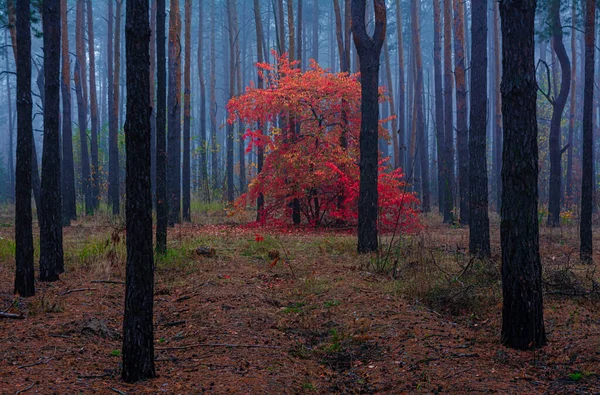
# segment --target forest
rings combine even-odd
[[[600,12],[600,0],[0,0],[0,207],[0,394],[9,394],[384,393],[594,394],[600,392],[600,234]]]

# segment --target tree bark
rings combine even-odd
[[[446,180],[445,163],[445,142],[443,96],[442,71],[442,61],[441,26],[441,13],[440,0],[433,0],[434,30],[434,74],[435,96],[435,117],[436,137],[437,159],[438,183],[438,202],[440,214],[445,212],[445,205],[444,201]]]
[[[261,17],[259,0],[254,0],[254,11],[257,42],[257,59],[258,63],[262,63],[266,60],[263,57],[263,44],[264,36]],[[262,222],[264,215],[264,197],[262,193],[260,193],[257,198],[257,222]],[[261,144],[257,149],[257,175],[259,175],[262,171],[264,163],[264,149]],[[257,73],[257,89],[263,89],[264,87],[263,73]],[[262,132],[263,125],[259,124],[258,129]],[[318,54],[318,39],[316,50]],[[318,8],[318,2],[314,5]],[[317,22],[317,33],[318,31],[318,20]]]
[[[90,71],[89,82],[91,125],[91,191],[93,202],[93,207],[97,208],[99,203],[100,187],[99,157],[98,138],[100,126],[98,115],[98,109],[96,83],[96,72],[95,49],[92,3],[91,0],[87,0],[88,45],[89,51],[89,63]]]
[[[453,0],[454,12],[454,50],[456,89],[456,119],[458,162],[458,183],[460,216],[459,220],[461,224],[465,225],[469,223],[469,175],[469,151],[468,147],[469,141],[467,119],[467,96],[465,62],[464,35],[464,9],[461,0]]]
[[[397,92],[398,102],[397,125],[398,129],[394,129],[394,134],[397,134],[398,146],[398,151],[397,162],[394,163],[396,168],[401,167],[406,175],[405,151],[406,153],[405,138],[405,127],[406,121],[405,116],[405,99],[406,95],[405,88],[405,73],[403,40],[402,19],[401,4],[400,0],[396,0],[396,13],[398,57],[398,94]]]
[[[126,209],[127,249],[125,311],[123,325],[123,369],[122,376],[124,381],[130,383],[155,377],[153,323],[154,265],[152,238],[151,144],[151,117],[149,65],[149,40],[150,34],[148,0],[128,0],[126,6],[126,67],[127,113],[125,125],[126,165]]]
[[[503,181],[501,219],[503,314],[501,342],[508,347],[524,350],[541,347],[546,343],[543,315],[543,306],[540,257],[539,252],[538,205],[538,160],[536,107],[537,89],[534,59],[534,35],[536,0],[514,0],[499,2],[502,27],[502,111],[504,122],[504,139],[502,177]]]
[[[585,6],[585,58],[584,62],[585,66],[584,77],[585,81],[584,88],[583,119],[583,136],[582,147],[583,157],[581,205],[580,234],[580,257],[583,262],[591,262],[592,258],[592,212],[594,185],[593,171],[594,151],[593,153],[594,141],[593,134],[594,78],[595,34],[595,10],[596,6],[594,0],[587,0]]]
[[[494,53],[494,64],[495,98],[494,102],[495,106],[495,121],[493,127],[493,150],[495,159],[493,162],[493,173],[496,196],[496,209],[499,214],[501,211],[502,183],[501,168],[502,170],[503,132],[502,104],[500,83],[502,74],[501,63],[501,58],[500,37],[501,33],[499,27],[499,7],[498,2],[493,1],[493,31]]]
[[[119,176],[118,130],[117,119],[115,115],[115,71],[114,51],[113,28],[114,17],[113,12],[113,2],[110,0],[108,2],[108,45],[107,56],[108,78],[107,84],[108,92],[108,105],[109,145],[109,160],[108,193],[108,201],[112,208],[113,215],[118,215],[120,211],[119,192]]]
[[[567,159],[566,184],[564,200],[566,209],[569,209],[573,201],[573,140],[575,126],[576,108],[577,84],[577,55],[576,36],[577,32],[575,26],[577,23],[577,4],[576,0],[572,0],[571,15],[572,20],[571,37],[571,82],[570,103],[569,122]]]
[[[156,31],[156,58],[157,72],[156,125],[156,214],[157,218],[156,239],[156,249],[158,254],[165,254],[167,247],[168,206],[167,185],[167,158],[166,135],[166,55],[165,50],[166,32],[165,28],[166,22],[165,0],[156,0],[157,6]]]
[[[470,85],[471,102],[470,111],[469,154],[469,245],[470,253],[481,258],[491,258],[488,207],[488,189],[487,160],[486,156],[487,148],[487,112],[488,106],[487,69],[488,64],[487,45],[487,12],[488,0],[472,2],[471,43],[471,62]]]
[[[454,214],[453,216],[454,204],[453,188],[454,180],[454,151],[453,147],[454,143],[453,106],[453,78],[451,62],[452,60],[452,48],[451,44],[452,38],[452,0],[443,0],[444,8],[444,139],[444,151],[445,163],[443,172],[444,174],[444,180],[443,184],[444,190],[444,200],[443,221],[450,224],[454,222]]]
[[[378,95],[379,59],[381,51],[386,35],[386,8],[384,0],[373,0],[375,15],[375,28],[372,38],[367,33],[365,17],[366,0],[352,0],[352,31],[355,44],[360,60],[361,82],[361,110],[360,155],[359,163],[360,173],[358,212],[358,253],[376,252],[378,248],[377,234],[378,194],[378,126],[379,116]]]
[[[42,11],[44,62],[44,139],[42,161],[40,224],[40,281],[56,281],[59,277],[59,273],[64,273],[62,224],[62,206],[60,180],[60,133],[59,129],[60,77],[61,26],[60,13],[60,3],[52,0],[44,0],[42,4]]]
[[[182,220],[187,222],[191,221],[190,205],[191,203],[191,159],[190,152],[191,106],[191,89],[190,91],[191,80],[191,0],[185,0],[184,6],[185,24],[185,45],[184,49],[185,53],[184,74],[184,113],[183,136],[183,154],[182,177]]]
[[[204,71],[204,55],[203,51],[204,45],[204,2],[200,2],[199,9],[198,46],[198,73],[200,85],[200,116],[199,139],[200,156],[199,159],[200,172],[199,176],[200,180],[200,195],[202,200],[210,201],[210,192],[208,174],[207,152],[206,113],[206,85]]]
[[[235,30],[234,19],[238,17],[235,14],[235,2],[232,0],[227,0],[226,5],[226,9],[228,21],[227,25],[229,34],[229,50],[228,54],[229,66],[228,90],[227,95],[228,99],[234,98],[235,90],[235,63],[236,59],[235,52],[235,42],[237,38],[237,31]],[[234,124],[227,122],[226,129],[226,152],[227,194],[227,201],[231,204],[234,200]]]
[[[571,67],[563,42],[563,38],[562,27],[560,19],[560,0],[552,0],[550,7],[550,26],[551,26],[553,49],[557,57],[561,67],[561,81],[559,94],[553,101],[553,111],[550,128],[549,144],[550,162],[550,166],[548,218],[548,226],[552,227],[556,227],[560,226],[560,207],[561,185],[562,180],[561,159],[562,155],[561,148],[561,127],[562,115],[569,95]]]
[[[167,159],[168,163],[167,175],[168,173],[167,185],[169,204],[169,226],[173,226],[180,222],[181,206],[181,94],[181,46],[180,42],[181,30],[181,19],[179,7],[179,0],[172,0],[170,4],[169,22],[168,53],[168,77],[169,81],[168,90],[168,132]]]
[[[16,267],[15,274],[14,293],[24,297],[29,297],[35,295],[34,274],[34,253],[32,227],[32,209],[31,205],[32,183],[32,176],[31,169],[33,137],[32,117],[31,80],[31,39],[30,16],[30,0],[20,0],[16,7],[16,19],[12,22],[15,29],[14,40],[18,39],[19,45],[15,49],[15,58],[17,74],[17,138],[16,161],[15,204],[15,261]]]

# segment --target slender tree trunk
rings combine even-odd
[[[572,0],[571,15],[572,20],[571,37],[571,59],[572,63],[571,68],[571,82],[570,105],[569,122],[567,160],[566,185],[564,198],[565,206],[568,210],[570,208],[573,201],[573,138],[575,126],[577,87],[577,62],[576,31],[575,26],[577,23],[577,13],[576,0]]]
[[[435,117],[436,137],[437,159],[438,183],[438,202],[440,214],[445,212],[445,205],[444,201],[446,177],[445,164],[445,142],[443,96],[442,71],[442,59],[441,28],[441,13],[440,0],[433,0],[434,30],[434,74],[435,96]]]
[[[236,87],[237,95],[241,95],[243,92],[242,70],[243,66],[242,61],[243,57],[240,48],[240,43],[242,32],[240,31],[237,14],[237,10],[234,9],[235,13],[234,24],[234,29],[237,37],[235,41],[235,53]],[[245,193],[246,185],[246,173],[245,156],[244,137],[244,125],[242,122],[238,122],[238,134],[239,142],[238,146],[239,174],[239,193],[241,194]]]
[[[546,343],[543,315],[543,305],[539,243],[538,212],[538,160],[536,107],[537,91],[534,58],[534,35],[536,0],[523,0],[516,2],[501,2],[502,34],[503,75],[502,80],[502,110],[504,122],[504,139],[502,177],[503,182],[501,219],[503,316],[501,342],[506,346],[523,350],[541,347]]]
[[[76,219],[76,207],[75,184],[72,131],[71,104],[71,75],[69,57],[68,24],[67,15],[67,0],[61,0],[61,23],[62,67],[61,89],[62,97],[62,169],[61,173],[63,208],[63,225],[70,226],[70,220]]]
[[[125,308],[123,324],[123,367],[122,376],[124,381],[130,383],[155,377],[153,323],[154,265],[152,238],[151,144],[151,125],[149,40],[150,34],[148,0],[127,0],[126,9],[126,43],[127,115],[125,125],[126,163],[126,203],[127,251]]]
[[[210,129],[211,163],[212,186],[214,190],[218,190],[220,188],[219,165],[219,152],[220,148],[218,143],[217,132],[217,123],[216,119],[217,115],[216,88],[216,65],[215,32],[216,28],[215,5],[215,0],[211,0],[211,14],[210,45],[210,81],[209,85],[210,107]]]
[[[167,247],[168,207],[167,182],[167,158],[166,135],[166,63],[165,43],[166,39],[166,19],[165,0],[156,0],[157,9],[156,28],[156,53],[157,77],[156,120],[156,214],[157,218],[156,237],[156,250],[158,254],[165,254]]]
[[[493,165],[493,171],[494,183],[496,187],[496,209],[499,214],[501,212],[502,182],[501,170],[502,168],[503,134],[503,120],[501,90],[500,82],[502,73],[501,62],[501,57],[500,38],[501,32],[499,28],[499,7],[498,2],[493,1],[493,31],[494,53],[494,60],[495,98],[494,102],[495,106],[495,121],[493,127],[493,147],[495,159]]]
[[[488,182],[486,153],[487,149],[487,143],[486,139],[488,99],[487,78],[487,67],[488,63],[487,48],[487,12],[488,0],[472,2],[471,47],[471,58],[470,89],[471,101],[470,112],[469,157],[469,247],[470,253],[481,258],[491,258],[488,207]]]
[[[227,0],[226,5],[226,9],[228,21],[229,43],[228,61],[229,59],[228,97],[229,99],[233,98],[235,91],[235,62],[236,58],[235,53],[235,42],[237,38],[237,32],[235,29],[234,19],[236,18],[235,11],[235,0]],[[226,144],[226,161],[227,183],[227,201],[231,204],[234,200],[234,125],[228,122],[227,121],[226,131],[227,135]]]
[[[562,177],[561,162],[562,153],[561,146],[561,127],[562,115],[569,95],[571,67],[563,42],[563,38],[562,27],[560,19],[560,0],[552,0],[550,7],[550,22],[552,33],[552,38],[553,48],[561,67],[561,82],[559,94],[553,101],[553,113],[550,128],[549,144],[550,162],[550,167],[548,219],[548,226],[552,227],[556,227],[560,226],[560,202]]]
[[[42,160],[41,196],[40,219],[40,281],[56,281],[59,277],[59,273],[64,273],[62,224],[62,206],[60,180],[60,136],[59,125],[60,81],[61,24],[60,15],[60,3],[52,0],[44,0],[42,4],[42,11],[44,62],[44,140]]]
[[[156,105],[155,101],[156,91],[155,85],[156,81],[156,34],[157,0],[151,0],[150,11],[150,27],[151,31],[150,42],[150,102],[152,107],[151,120],[151,176],[153,203],[156,208]]]
[[[181,19],[179,7],[179,0],[171,0],[169,17],[168,58],[169,65],[168,70],[168,77],[169,81],[168,90],[168,142],[167,149],[168,173],[167,185],[169,204],[169,226],[173,226],[180,222],[181,206],[181,88],[181,46],[180,42],[181,30]]]
[[[465,64],[464,33],[464,9],[460,0],[453,0],[454,10],[454,50],[456,89],[456,117],[458,164],[458,188],[459,192],[460,224],[469,224],[469,185],[468,181],[469,165],[468,129],[467,118],[467,94]]]
[[[453,106],[453,76],[451,63],[452,59],[452,0],[443,0],[444,8],[444,131],[445,140],[444,145],[445,156],[444,177],[443,188],[444,186],[444,223],[454,223],[454,217],[453,212],[454,208],[453,183],[454,185],[454,151],[453,147],[454,143]]]
[[[376,252],[378,248],[377,232],[378,196],[378,124],[379,116],[378,93],[379,60],[381,51],[386,35],[386,8],[384,0],[373,0],[375,15],[375,28],[372,38],[367,34],[365,17],[366,0],[352,0],[352,31],[355,44],[360,60],[361,82],[361,128],[359,140],[360,144],[360,177],[358,211],[358,253]]]
[[[206,87],[204,71],[204,55],[203,51],[204,41],[204,2],[200,2],[199,9],[198,46],[198,71],[200,86],[200,125],[199,129],[200,167],[200,195],[202,200],[210,201],[210,193],[208,175],[207,152],[206,125]]]
[[[185,0],[184,6],[185,20],[185,42],[184,87],[184,113],[183,136],[183,155],[182,178],[182,221],[191,221],[190,205],[191,203],[191,159],[190,152],[191,106],[191,89],[190,91],[191,80],[191,0]]]
[[[405,143],[405,126],[406,122],[405,117],[405,99],[406,95],[405,88],[405,73],[403,40],[402,19],[401,4],[400,0],[396,0],[396,13],[398,65],[398,102],[397,125],[398,129],[394,129],[394,134],[397,134],[398,144],[398,156],[395,165],[396,168],[400,167],[406,172],[405,154],[406,150]]]
[[[390,58],[387,40],[384,43],[383,53],[384,52],[385,71],[386,77],[387,88],[389,96],[389,104],[392,110],[391,113],[396,109],[394,98],[394,94],[392,77],[390,63]],[[393,153],[393,160],[394,168],[400,168],[400,147],[398,139],[398,115],[392,119],[392,129],[391,133],[392,137]]]
[[[580,235],[580,257],[583,262],[591,262],[593,250],[592,249],[592,212],[594,185],[593,173],[594,151],[593,153],[594,141],[593,134],[594,78],[595,34],[595,11],[596,5],[594,0],[586,0],[585,5],[585,58],[584,62],[585,66],[584,76],[585,82],[584,86],[583,135],[582,147],[583,155],[581,206]]]
[[[312,0],[312,24],[313,22],[312,29],[312,57],[317,63],[319,60],[319,19],[320,13],[319,4],[319,0]]]
[[[108,111],[109,147],[109,162],[108,193],[108,201],[112,208],[113,215],[118,215],[119,211],[119,185],[118,152],[118,129],[114,113],[115,104],[114,79],[114,58],[113,23],[114,19],[113,10],[113,2],[110,0],[108,2],[108,32],[107,59],[108,79],[107,83],[108,97]]]
[[[430,195],[429,172],[429,163],[428,134],[425,126],[423,96],[424,92],[423,71],[423,66],[420,39],[420,34],[419,13],[420,3],[415,2],[411,2],[411,19],[412,41],[413,51],[415,59],[415,110],[416,114],[415,123],[419,137],[418,145],[420,159],[421,175],[421,207],[423,212],[430,212]]]
[[[113,159],[109,165],[109,179],[112,178],[112,182],[109,181],[109,193],[114,215],[119,215],[120,211],[120,196],[119,189],[120,185],[119,176],[119,168],[118,135],[119,128],[120,78],[120,67],[121,61],[120,50],[120,37],[122,0],[116,0],[116,12],[114,40],[114,69],[112,85],[113,99],[111,110],[112,116],[113,131],[110,135],[109,142],[109,156]],[[111,178],[110,173],[113,173]]]
[[[262,63],[266,60],[263,57],[263,40],[264,36],[261,17],[259,0],[254,0],[254,11],[257,42],[257,58],[258,63]],[[264,197],[262,193],[260,193],[257,198],[257,222],[262,222],[264,217]],[[264,163],[264,149],[261,144],[257,149],[257,177],[262,172]],[[264,89],[263,73],[257,73],[257,89]],[[259,124],[258,129],[262,132],[263,125]],[[318,41],[317,39],[316,51],[318,54]],[[318,8],[318,2],[314,5]],[[318,20],[317,22],[317,34],[318,32]]]
[[[8,161],[8,186],[7,197],[10,202],[14,202],[15,183],[14,180],[14,134],[13,119],[12,104],[13,100],[11,92],[11,83],[7,75],[6,82],[8,109],[8,134],[9,138]],[[9,60],[8,53],[6,53],[5,60],[5,66],[6,70],[9,70]],[[8,48],[8,34],[5,30],[4,45]]]
[[[98,109],[96,83],[96,72],[95,49],[92,3],[91,0],[87,0],[88,41],[90,73],[89,82],[90,86],[91,130],[91,182],[93,205],[95,209],[99,205],[100,185],[98,137],[100,127],[98,113]]]
[[[15,202],[15,261],[16,267],[15,274],[14,293],[24,297],[29,297],[35,295],[34,272],[34,254],[32,224],[32,209],[31,205],[32,177],[31,169],[33,137],[32,117],[31,80],[31,38],[30,15],[30,0],[19,0],[16,7],[16,18],[12,20],[12,24],[15,28],[13,45],[17,74],[17,140],[16,163]],[[13,5],[12,0],[9,0],[9,7]],[[19,43],[19,47],[15,45],[17,38]],[[15,15],[14,11],[8,15]]]

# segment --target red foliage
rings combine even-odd
[[[360,89],[359,75],[345,73],[333,74],[311,61],[309,70],[303,72],[284,56],[278,59],[277,65],[256,64],[267,82],[267,88],[261,90],[251,86],[241,96],[231,99],[227,105],[230,116],[229,122],[241,121],[250,125],[267,125],[268,133],[256,127],[247,131],[245,137],[249,142],[247,152],[259,146],[264,148],[266,155],[263,170],[250,184],[248,196],[241,196],[237,203],[238,207],[244,208],[248,198],[254,200],[262,193],[265,197],[265,214],[263,218],[270,221],[282,220],[287,221],[291,216],[290,202],[296,198],[300,201],[301,212],[307,222],[313,226],[323,223],[356,222],[358,207],[359,175]],[[417,210],[418,201],[414,194],[406,192],[401,169],[390,171],[386,158],[380,161],[379,191],[380,223],[382,229],[398,226],[406,230],[418,227]],[[389,134],[380,126],[380,137],[387,140]],[[380,87],[380,101],[386,100],[386,91]],[[348,142],[344,148],[341,143],[342,139]]]

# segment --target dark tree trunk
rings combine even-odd
[[[14,289],[14,293],[24,297],[29,297],[35,295],[34,274],[34,253],[32,229],[32,209],[31,204],[32,178],[31,169],[33,137],[32,120],[31,75],[31,40],[30,17],[30,0],[20,0],[16,7],[16,32],[15,37],[19,43],[15,53],[15,57],[17,73],[17,139],[16,162],[15,204],[15,259],[16,265]]]
[[[501,216],[503,315],[501,342],[506,346],[523,350],[541,347],[546,343],[543,315],[543,305],[539,248],[538,207],[538,161],[536,104],[537,90],[534,60],[534,35],[536,0],[501,1],[503,76],[502,81],[502,111],[504,122],[504,137],[502,179],[503,184]]]
[[[190,154],[191,104],[191,91],[190,91],[191,77],[191,0],[185,0],[184,6],[185,24],[185,45],[184,49],[185,53],[184,76],[184,113],[183,136],[183,154],[182,177],[182,221],[191,221],[190,207],[191,201],[191,169]]]
[[[405,117],[405,99],[406,95],[405,90],[405,78],[404,55],[403,41],[402,20],[401,4],[400,0],[396,0],[396,14],[398,54],[398,107],[397,120],[398,129],[393,131],[397,135],[398,145],[398,162],[394,164],[396,168],[401,167],[406,175],[407,172],[405,160],[405,154],[406,150],[405,141],[405,126],[406,122]]]
[[[210,81],[209,85],[210,107],[210,136],[212,188],[217,191],[220,187],[219,166],[219,147],[217,135],[217,119],[216,84],[216,65],[215,32],[216,28],[215,9],[215,0],[211,0],[211,14],[210,45]]]
[[[263,63],[265,59],[263,57],[263,39],[264,39],[259,0],[254,0],[254,10],[257,44],[257,58],[258,63]],[[264,197],[262,193],[260,193],[257,198],[257,222],[261,222],[263,218],[264,201]],[[262,172],[264,161],[264,148],[259,145],[257,155],[257,176]],[[257,73],[257,89],[264,89],[263,73]],[[318,41],[317,39],[316,49],[312,49],[318,53]],[[264,125],[258,124],[258,130],[261,130]],[[318,20],[316,26],[316,30],[318,35]],[[318,2],[313,5],[318,8]],[[314,45],[314,37],[313,39],[313,47]],[[314,28],[313,33],[314,35]]]
[[[444,119],[443,97],[442,70],[441,66],[442,62],[441,25],[441,13],[440,0],[433,0],[434,30],[434,74],[435,96],[435,119],[436,137],[437,159],[438,183],[438,203],[440,213],[444,213],[444,207],[445,183],[446,179],[445,172],[445,142]]]
[[[235,41],[237,38],[237,31],[234,30],[235,11],[235,2],[232,0],[227,0],[226,7],[228,21],[229,43],[229,50],[228,54],[229,58],[228,98],[233,98],[235,90]],[[231,203],[234,201],[234,147],[234,124],[227,122],[226,131],[227,135],[226,144],[226,161],[227,183],[227,201]]]
[[[429,172],[429,158],[428,131],[425,126],[423,97],[424,91],[422,57],[420,40],[419,13],[420,3],[415,2],[411,2],[411,19],[412,41],[413,51],[415,59],[415,97],[414,101],[416,116],[415,120],[416,124],[416,128],[419,134],[418,139],[418,147],[420,160],[421,178],[421,208],[424,213],[430,212],[430,195]]]
[[[93,202],[91,192],[89,156],[87,143],[88,139],[86,131],[86,116],[83,101],[82,83],[80,69],[80,64],[77,58],[75,64],[74,79],[75,89],[77,98],[78,112],[78,118],[80,138],[81,164],[82,191],[84,198],[86,216],[93,214]]]
[[[61,0],[61,17],[62,73],[61,83],[62,103],[62,169],[61,174],[63,210],[63,225],[70,226],[70,220],[76,219],[76,199],[72,131],[71,104],[71,75],[69,57],[67,8],[67,0]]]
[[[112,107],[111,107],[113,131],[109,138],[109,155],[111,160],[109,164],[109,180],[112,174],[112,182],[109,181],[109,193],[114,215],[120,215],[120,192],[119,161],[118,138],[118,132],[120,127],[119,116],[120,92],[121,43],[121,24],[122,0],[116,0],[116,12],[114,40],[114,69],[112,85],[113,97]]]
[[[126,67],[127,113],[125,125],[126,160],[126,205],[127,253],[125,309],[123,325],[123,380],[130,383],[156,376],[154,362],[153,309],[154,268],[152,237],[151,145],[151,104],[149,98],[150,85],[149,70],[149,40],[150,34],[148,0],[128,0],[126,4]]]
[[[561,67],[561,82],[559,94],[553,101],[553,111],[550,128],[549,144],[550,162],[550,166],[548,218],[548,226],[552,227],[556,227],[560,226],[560,202],[562,177],[561,162],[561,124],[563,112],[569,95],[571,66],[563,42],[563,36],[562,27],[560,19],[560,0],[551,0],[550,9],[550,23],[552,34],[553,49],[557,57]]]
[[[204,71],[204,55],[203,51],[204,43],[204,2],[200,2],[199,7],[198,45],[198,74],[200,85],[200,115],[199,138],[199,148],[200,152],[199,159],[200,175],[199,173],[200,183],[200,195],[202,200],[210,201],[210,192],[208,176],[207,151],[206,126],[206,87]]]
[[[459,193],[460,223],[464,225],[469,223],[469,175],[469,141],[467,119],[467,91],[465,73],[464,24],[464,8],[461,0],[453,0],[454,12],[454,49],[456,89],[456,119],[458,163],[458,189]]]
[[[234,24],[234,31],[236,32],[235,49],[235,57],[236,61],[235,65],[236,75],[236,95],[241,95],[243,91],[242,71],[243,67],[242,58],[242,54],[240,48],[240,29],[237,14],[237,10],[234,9],[235,13]],[[238,122],[238,133],[239,142],[238,147],[239,179],[239,194],[244,194],[247,185],[246,180],[245,150],[244,143],[244,125],[242,122]]]
[[[574,135],[576,112],[577,84],[577,55],[576,36],[577,32],[575,26],[577,23],[577,4],[576,0],[572,0],[571,15],[572,20],[571,23],[573,27],[571,29],[571,81],[570,105],[569,114],[569,122],[567,160],[566,181],[564,201],[565,206],[568,210],[573,202],[573,147],[574,143],[573,139]]]
[[[582,261],[590,262],[592,258],[592,212],[594,184],[593,171],[593,163],[594,159],[593,146],[593,125],[594,75],[595,29],[595,10],[596,6],[594,0],[587,0],[585,6],[585,57],[584,61],[585,67],[584,76],[585,82],[584,86],[583,121],[583,142],[582,146],[583,156],[581,207],[580,232],[580,257]]]
[[[171,0],[170,6],[169,21],[168,55],[169,69],[168,77],[169,81],[168,92],[168,136],[167,155],[168,167],[167,171],[168,177],[167,182],[169,214],[169,226],[173,226],[180,222],[181,206],[181,88],[181,43],[180,39],[181,31],[181,19],[179,7],[179,0]]]
[[[42,161],[41,197],[40,218],[40,281],[56,281],[64,270],[62,227],[62,208],[60,178],[60,133],[59,129],[60,77],[60,53],[61,33],[60,6],[59,2],[51,0],[43,0],[42,10],[44,61],[44,139]]]
[[[454,217],[453,213],[454,207],[453,185],[454,183],[454,151],[453,147],[454,143],[453,106],[453,76],[451,63],[452,57],[452,49],[451,45],[452,37],[452,0],[444,0],[444,10],[444,139],[444,167],[443,171],[444,179],[443,183],[444,193],[444,202],[443,219],[444,223],[454,223]]]
[[[495,159],[493,162],[493,174],[496,196],[495,195],[497,213],[501,213],[502,179],[501,174],[502,164],[503,134],[502,130],[503,126],[502,117],[502,105],[500,84],[502,72],[501,65],[500,31],[499,24],[499,3],[495,0],[492,4],[493,8],[493,31],[494,53],[494,82],[495,86],[494,91],[495,95],[494,106],[493,145],[493,155]]]
[[[13,116],[12,107],[13,99],[11,91],[11,86],[9,78],[5,79],[6,84],[8,105],[8,136],[9,140],[8,159],[8,186],[6,195],[10,203],[14,202],[15,183],[14,180],[14,137]],[[9,58],[7,54],[5,57],[5,66],[6,70],[9,70]],[[8,47],[8,34],[5,30],[4,41],[4,45]]]
[[[114,68],[115,64],[113,54],[114,53],[113,28],[113,2],[110,0],[108,2],[108,52],[107,56],[108,78],[107,84],[108,92],[108,101],[109,157],[108,194],[108,201],[112,208],[113,215],[117,215],[120,211],[119,192],[119,184],[118,133],[118,127],[114,112],[115,110],[115,99]]]
[[[150,11],[150,27],[151,31],[150,42],[150,91],[149,95],[152,108],[151,121],[151,178],[153,202],[155,205],[156,191],[156,107],[155,103],[156,89],[155,85],[156,79],[156,24],[157,2],[156,0],[151,0]]]
[[[372,38],[368,34],[365,24],[366,0],[352,0],[352,31],[355,44],[360,60],[361,84],[361,117],[360,146],[360,177],[358,211],[358,253],[377,251],[378,247],[377,233],[378,193],[378,127],[379,115],[378,96],[379,60],[381,51],[386,35],[386,8],[384,0],[373,0],[375,12],[375,29]]]
[[[470,114],[469,157],[469,249],[472,254],[482,258],[487,258],[491,257],[488,209],[488,183],[486,150],[487,152],[487,107],[488,103],[487,74],[488,59],[487,54],[487,10],[488,0],[472,2],[471,47],[471,63],[470,86],[471,101]]]
[[[98,138],[100,128],[98,114],[98,109],[96,83],[95,41],[94,36],[92,1],[88,0],[86,9],[87,13],[89,60],[90,73],[89,80],[90,111],[91,117],[91,192],[93,203],[93,207],[97,208],[99,203],[100,187],[99,157]]]
[[[156,247],[157,253],[162,254],[166,253],[167,245],[168,209],[167,186],[167,161],[166,138],[166,54],[165,46],[166,36],[166,19],[165,0],[157,0],[156,39],[157,91],[156,105],[157,107],[156,114],[156,213],[157,217],[156,238]]]

